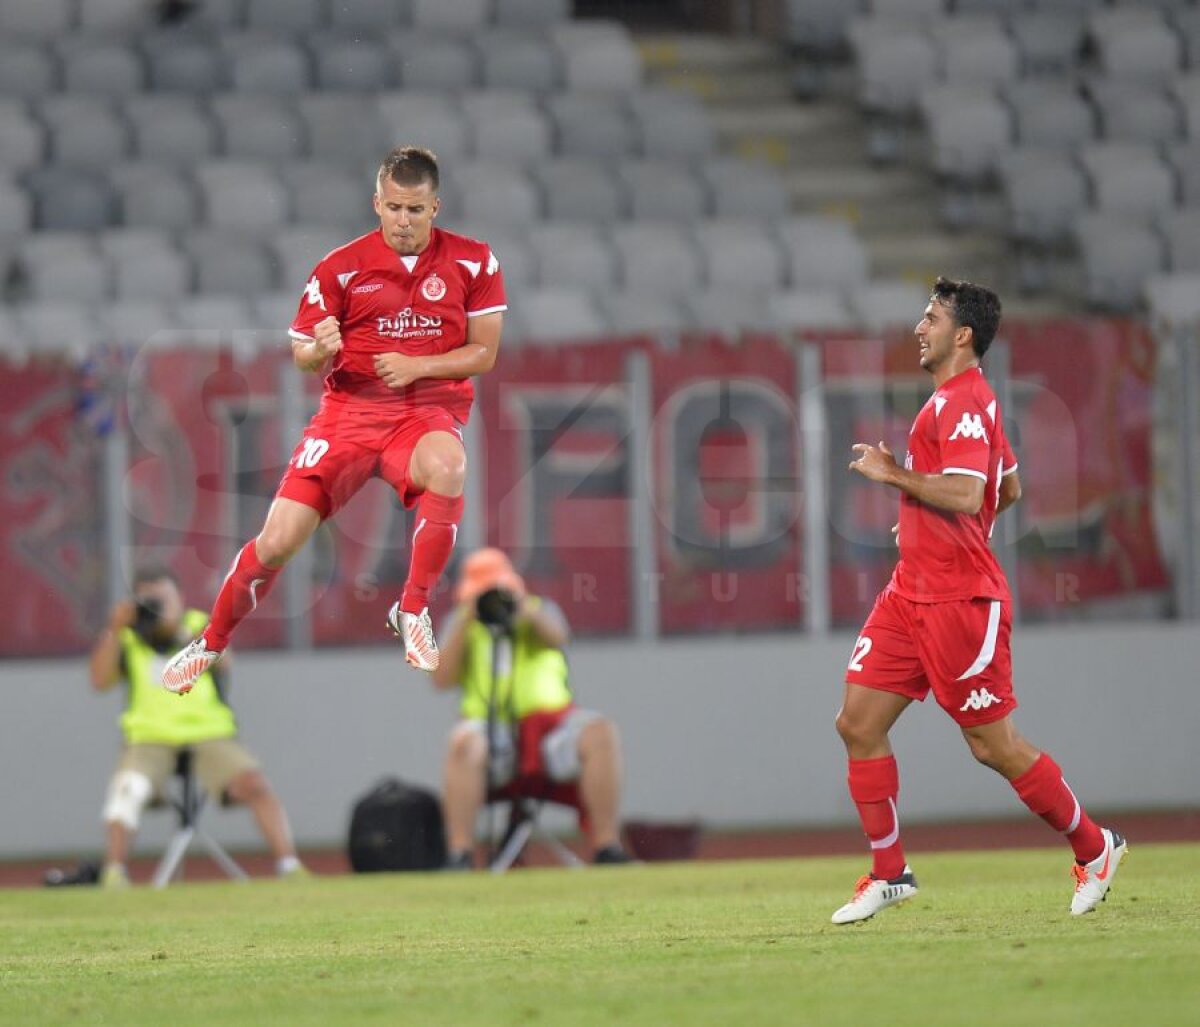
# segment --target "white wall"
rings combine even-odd
[[[612,715],[623,733],[627,764],[626,815],[669,819],[699,817],[711,826],[851,823],[855,818],[844,788],[845,762],[832,725],[852,637],[810,641],[797,636],[671,640],[651,647],[624,642],[578,644],[570,655],[578,700]],[[1020,725],[1026,736],[1055,755],[1081,799],[1095,809],[1195,806],[1200,796],[1200,762],[1195,739],[1200,730],[1200,630],[1192,626],[1100,626],[1016,629],[1015,663]],[[445,734],[454,716],[454,702],[405,665],[398,648],[301,655],[239,653],[232,692],[244,736],[284,800],[301,844],[344,844],[351,803],[379,777],[390,772],[431,786],[437,782]],[[99,810],[116,753],[121,695],[93,696],[82,660],[0,663],[0,856],[96,851],[100,844]],[[971,760],[954,725],[931,701],[908,711],[893,734],[902,775],[902,813],[907,821],[1018,814],[1022,809],[1006,784]],[[259,840],[245,810],[207,815],[213,833],[230,844],[256,846]],[[147,851],[159,846],[170,822],[165,814],[149,814],[142,840]]]

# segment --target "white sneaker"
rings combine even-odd
[[[428,609],[423,609],[420,614],[402,612],[398,602],[391,607],[386,621],[395,634],[403,640],[406,648],[406,661],[417,669],[430,672],[438,668],[440,657]]]
[[[161,683],[168,691],[181,695],[190,692],[196,681],[220,659],[222,652],[208,649],[203,636],[199,636],[172,657],[164,667]]]
[[[868,874],[858,880],[853,898],[833,914],[831,920],[833,924],[841,925],[869,919],[882,910],[906,901],[916,895],[918,891],[916,880],[910,868],[906,865],[902,874],[889,880],[878,879]]]
[[[1101,853],[1094,859],[1086,864],[1073,863],[1072,870],[1076,885],[1070,908],[1071,915],[1078,916],[1091,912],[1106,898],[1106,894],[1119,867],[1127,852],[1126,840],[1115,830],[1101,828],[1105,844]]]

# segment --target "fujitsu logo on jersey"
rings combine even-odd
[[[964,412],[949,438],[949,442],[961,437],[980,440],[987,442],[989,438],[983,425],[981,415]]]
[[[441,334],[442,318],[413,311],[410,306],[391,316],[377,317],[377,331],[379,335],[394,338],[406,338]]]

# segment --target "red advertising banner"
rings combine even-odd
[[[472,457],[483,462],[486,479],[486,540],[510,553],[531,590],[559,602],[576,632],[595,634],[622,633],[631,630],[632,559],[630,521],[632,423],[625,361],[637,342],[603,344],[518,348],[504,354],[496,369],[481,379],[475,416],[481,416],[487,453]]]
[[[0,362],[0,437],[0,579],[5,583],[0,600],[0,657],[19,657],[83,651],[103,622],[107,585],[103,534],[101,477],[103,461],[102,434],[112,419],[109,413],[89,405],[94,392],[85,373],[65,363],[36,361],[22,366]]]
[[[799,430],[796,420],[796,365],[792,352],[775,340],[763,338],[732,345],[717,339],[693,342],[677,350],[658,349],[651,356],[654,467],[653,520],[657,532],[659,621],[662,633],[799,627],[803,615],[800,528]]]

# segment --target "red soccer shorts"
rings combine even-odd
[[[292,455],[276,494],[315,508],[324,519],[337,512],[373,476],[388,482],[407,508],[415,504],[421,492],[409,479],[409,467],[414,448],[426,433],[446,431],[462,439],[462,424],[447,411],[436,407],[419,407],[403,410],[325,402],[306,428]]]
[[[1011,631],[1011,604],[998,600],[980,599],[918,604],[902,597],[889,588],[880,593],[856,643],[847,671],[846,682],[924,700],[931,687],[938,703],[962,728],[992,722],[1009,715],[1018,706],[1012,688],[1010,639]]]

